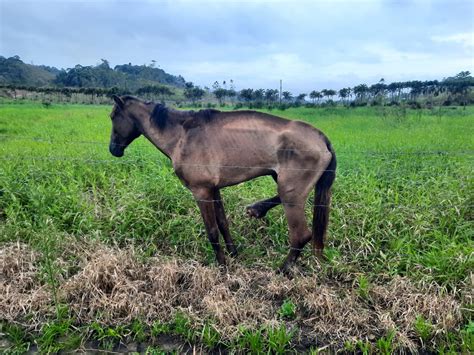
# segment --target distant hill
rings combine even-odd
[[[185,79],[181,76],[175,76],[167,73],[163,70],[153,66],[125,64],[116,66],[112,69],[107,60],[103,59],[101,64],[94,66],[83,66],[78,64],[74,68],[62,69],[41,65],[26,64],[17,56],[6,58],[0,55],[0,85],[6,85],[11,84],[36,87],[47,86],[97,88],[107,88],[118,87],[134,91],[143,86],[161,84],[178,87],[185,87]]]
[[[17,56],[6,58],[0,55],[0,85],[10,84],[32,86],[44,86],[51,85],[56,76],[60,71],[59,69],[43,66],[37,66],[25,63]]]

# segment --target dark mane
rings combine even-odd
[[[125,95],[121,96],[121,97],[124,102],[131,100],[134,101],[140,101],[140,99],[134,96],[130,95]]]
[[[200,118],[207,122],[211,121],[215,113],[216,114],[221,112],[221,111],[214,109],[205,109],[201,110],[197,111],[199,112],[194,112],[193,116],[197,118]]]
[[[180,119],[178,117],[178,122],[181,122],[186,129],[193,128],[206,123],[210,122],[215,114],[222,112],[214,109],[203,109],[205,110],[193,111],[179,111],[171,110],[174,112],[179,112],[183,114]],[[151,114],[150,119],[160,130],[164,129],[167,124],[169,120],[169,114],[170,110],[166,106],[162,104],[156,104]]]
[[[161,130],[165,127],[168,120],[168,108],[164,106],[166,105],[160,104],[156,104],[155,107],[152,112],[150,118],[153,123]]]
[[[187,111],[190,116],[183,124],[184,129],[188,129],[195,128],[204,124],[211,122],[215,115],[216,114],[221,112],[221,111],[214,109],[203,109],[205,110],[200,110],[196,112],[194,111]]]

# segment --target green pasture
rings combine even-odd
[[[298,265],[303,273],[321,272],[328,281],[351,275],[375,284],[399,275],[408,277],[416,283],[439,285],[462,301],[465,309],[463,327],[469,327],[472,341],[472,305],[467,302],[474,268],[473,221],[474,108],[437,108],[422,110],[394,107],[371,107],[351,109],[338,108],[294,108],[269,112],[278,116],[306,121],[320,129],[330,138],[337,155],[338,163],[326,249],[327,263],[317,270],[309,246]],[[140,138],[127,148],[123,158],[114,158],[108,151],[111,107],[104,106],[19,104],[0,105],[0,246],[13,242],[24,243],[46,255],[42,260],[45,282],[54,286],[56,281],[74,272],[53,262],[68,246],[61,242],[67,236],[69,240],[93,240],[121,248],[133,246],[143,260],[156,255],[195,260],[200,263],[214,265],[214,255],[207,239],[198,209],[191,195],[175,176],[169,161],[144,138]],[[278,267],[288,250],[287,228],[282,207],[273,208],[264,220],[249,220],[245,215],[245,205],[273,196],[276,190],[272,179],[264,177],[222,191],[231,230],[240,252],[236,262],[252,268],[263,266]],[[467,340],[454,336],[453,349],[459,350]],[[311,218],[313,209],[308,201],[306,217]]]

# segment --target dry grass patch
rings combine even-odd
[[[30,326],[37,327],[44,319],[44,315],[50,311],[50,307],[52,303],[52,296],[47,286],[41,280],[39,273],[39,261],[40,255],[24,244],[17,243],[2,246],[0,250],[0,313],[2,319],[11,322],[24,320],[27,315],[33,315],[28,322]]]
[[[462,322],[460,302],[452,295],[442,293],[436,285],[421,288],[407,278],[396,277],[388,283],[373,285],[368,291],[367,297],[361,297],[354,283],[345,283],[319,279],[315,276],[299,276],[291,280],[275,274],[272,269],[253,269],[234,264],[226,273],[215,267],[203,266],[194,262],[155,257],[141,263],[132,250],[121,250],[98,245],[88,248],[75,248],[79,271],[73,276],[60,281],[58,292],[60,302],[67,304],[73,318],[79,324],[98,322],[105,325],[129,324],[137,318],[149,325],[158,320],[164,323],[172,321],[177,312],[186,314],[195,327],[210,321],[224,340],[234,340],[239,334],[239,326],[255,329],[262,326],[274,326],[285,321],[290,328],[299,329],[296,338],[315,345],[330,345],[340,348],[344,342],[364,339],[373,340],[385,335],[391,331],[395,332],[395,341],[399,346],[413,350],[419,346],[418,337],[414,327],[417,317],[421,316],[433,325],[435,336],[458,329]],[[0,255],[1,274],[0,311],[4,319],[11,322],[19,321],[30,325],[39,323],[47,317],[54,302],[44,284],[38,278],[38,253],[21,244],[3,245]],[[279,314],[280,307],[285,299],[290,299],[296,306],[295,318],[291,320],[284,320]]]

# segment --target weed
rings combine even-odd
[[[244,327],[241,327],[239,330],[240,335],[237,339],[236,344],[236,349],[246,350],[253,354],[260,354],[264,352],[265,348],[265,340],[263,332],[261,328],[252,330]]]
[[[394,350],[393,347],[393,342],[395,334],[395,330],[392,330],[384,337],[379,338],[376,342],[376,346],[378,350],[381,354],[388,355],[392,354]]]
[[[201,342],[205,345],[210,349],[214,348],[220,343],[221,337],[220,333],[210,324],[206,322],[202,328],[202,329],[200,337]]]
[[[361,352],[363,355],[367,355],[371,353],[372,346],[371,346],[370,342],[366,340],[366,341],[359,340],[356,344],[358,348]]]
[[[181,312],[177,312],[172,323],[171,328],[173,333],[182,337],[187,341],[192,342],[196,339],[198,335],[195,331],[191,325],[191,321],[185,314]]]
[[[42,327],[40,336],[36,341],[41,352],[50,353],[58,352],[61,350],[66,350],[75,349],[81,342],[81,334],[74,331],[71,327],[71,320],[66,321],[58,321],[47,323]]]
[[[357,348],[357,343],[353,341],[345,341],[344,344],[344,350],[351,353],[355,353],[355,352]]]
[[[418,315],[415,321],[414,326],[416,332],[419,337],[425,342],[430,338],[432,334],[433,328],[432,324],[426,320],[420,315]]]
[[[0,333],[5,334],[10,344],[6,350],[7,352],[15,354],[19,354],[24,353],[28,351],[30,347],[30,341],[28,336],[24,329],[18,325],[1,322],[0,325]]]
[[[156,347],[148,346],[145,351],[145,354],[148,355],[166,355],[171,353],[163,350],[158,347]]]
[[[296,331],[295,329],[289,330],[287,328],[283,323],[278,327],[272,327],[267,329],[268,345],[268,349],[271,353],[282,354],[286,352],[290,348],[291,344],[291,340]]]
[[[362,275],[360,275],[357,280],[358,280],[358,294],[362,299],[367,300],[369,299],[369,293],[370,285],[368,280],[366,276]]]
[[[139,342],[144,342],[147,338],[148,334],[147,333],[146,327],[144,323],[138,320],[136,320],[130,325],[130,330],[133,336],[133,339]]]
[[[171,327],[169,324],[163,323],[159,321],[155,321],[152,325],[151,330],[151,335],[154,337],[156,337],[160,335],[165,334],[171,333]]]
[[[279,310],[279,314],[282,318],[293,319],[295,318],[296,314],[296,306],[290,299],[286,299],[281,306]]]
[[[101,345],[105,350],[111,351],[124,337],[127,330],[126,326],[122,325],[115,327],[103,327],[98,322],[93,322],[90,327],[95,333],[95,338]]]

